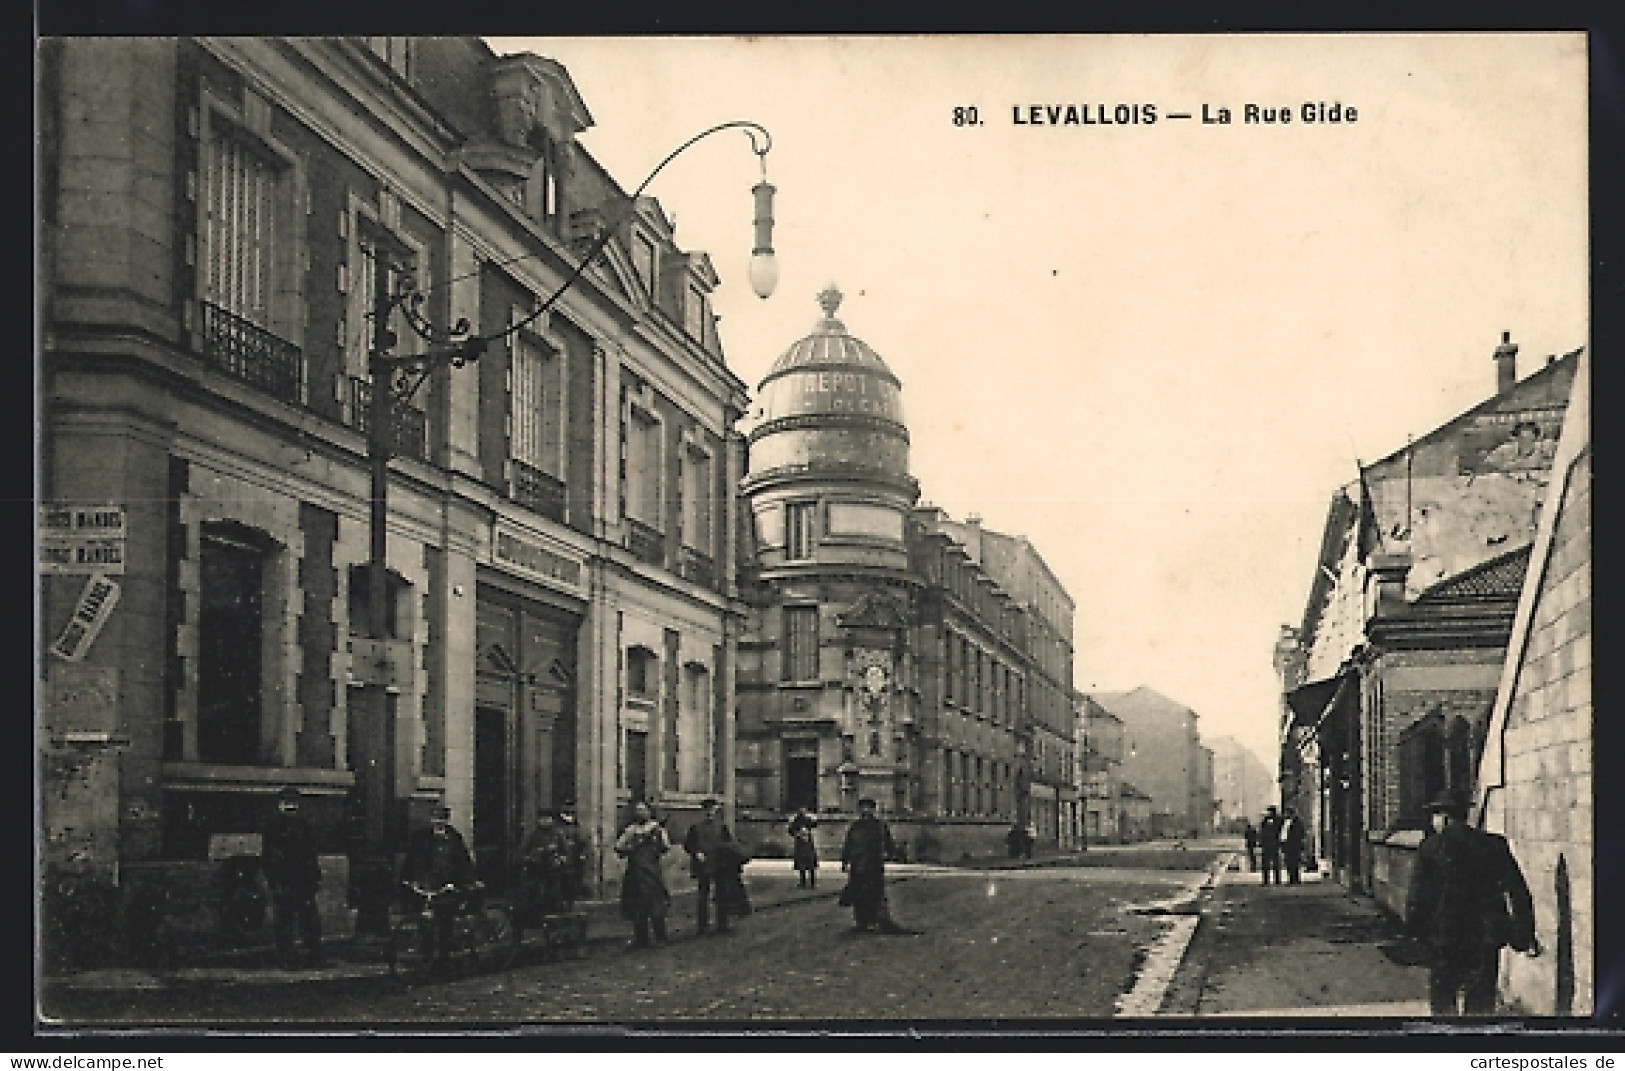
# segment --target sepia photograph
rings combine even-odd
[[[1056,1030],[1410,1029],[1588,1021],[1598,1012],[1592,675],[1590,70],[1586,32],[823,36],[42,36],[36,46],[35,1035],[365,1033],[943,1026]]]

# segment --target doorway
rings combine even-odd
[[[475,714],[474,753],[473,848],[478,876],[489,884],[500,886],[506,875],[509,833],[512,826],[511,759],[510,732],[508,711],[493,707],[477,707]]]
[[[640,800],[648,801],[647,788],[647,766],[648,754],[647,745],[648,735],[646,731],[628,730],[626,737],[626,782],[631,802],[635,803]]]
[[[803,807],[816,814],[818,803],[818,759],[816,739],[791,739],[784,742],[784,810],[789,813]]]

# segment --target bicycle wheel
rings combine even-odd
[[[513,962],[520,948],[522,932],[514,917],[512,910],[507,904],[487,903],[477,917],[473,929],[476,957],[481,966],[487,966],[496,970],[506,970]]]

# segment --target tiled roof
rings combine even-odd
[[[1527,544],[1441,581],[1420,594],[1417,601],[1452,598],[1473,597],[1517,597],[1521,590],[1528,565],[1531,546]]]

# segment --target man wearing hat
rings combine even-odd
[[[1430,965],[1430,1002],[1433,1015],[1488,1015],[1494,1013],[1500,948],[1507,946],[1538,956],[1540,949],[1535,936],[1531,893],[1504,837],[1468,825],[1466,797],[1449,792],[1428,804],[1433,832],[1420,845],[1407,896],[1406,923],[1410,932],[1428,946]]]
[[[1283,821],[1275,805],[1269,805],[1259,825],[1258,832],[1258,841],[1261,853],[1262,867],[1262,883],[1280,885],[1282,880],[1281,837],[1283,830]]]
[[[432,809],[430,828],[418,830],[411,839],[404,862],[401,879],[423,893],[438,891],[448,885],[460,890],[473,883],[474,875],[473,859],[461,834],[450,823],[452,810],[441,803]],[[459,896],[446,896],[435,901],[433,932],[425,935],[430,960],[440,957],[449,948],[454,920],[463,898]]]
[[[283,964],[291,963],[294,955],[294,932],[297,927],[306,952],[319,963],[322,958],[320,921],[316,903],[320,872],[313,833],[307,821],[299,814],[300,792],[295,786],[286,786],[277,795],[277,810],[264,832],[261,868],[272,895],[273,913],[273,932],[277,958]]]
[[[702,818],[689,828],[685,836],[683,846],[690,858],[691,875],[698,881],[697,932],[705,935],[710,929],[710,906],[715,889],[717,933],[730,932],[728,897],[723,895],[719,880],[734,857],[740,856],[729,829],[721,820],[719,800],[708,797],[701,802]]]
[[[861,932],[875,931],[886,921],[885,906],[884,861],[893,854],[894,848],[888,827],[877,817],[877,802],[870,797],[858,800],[859,816],[848,829],[842,850],[841,869],[849,874],[848,884],[841,894],[839,903],[852,907],[856,929]]]

